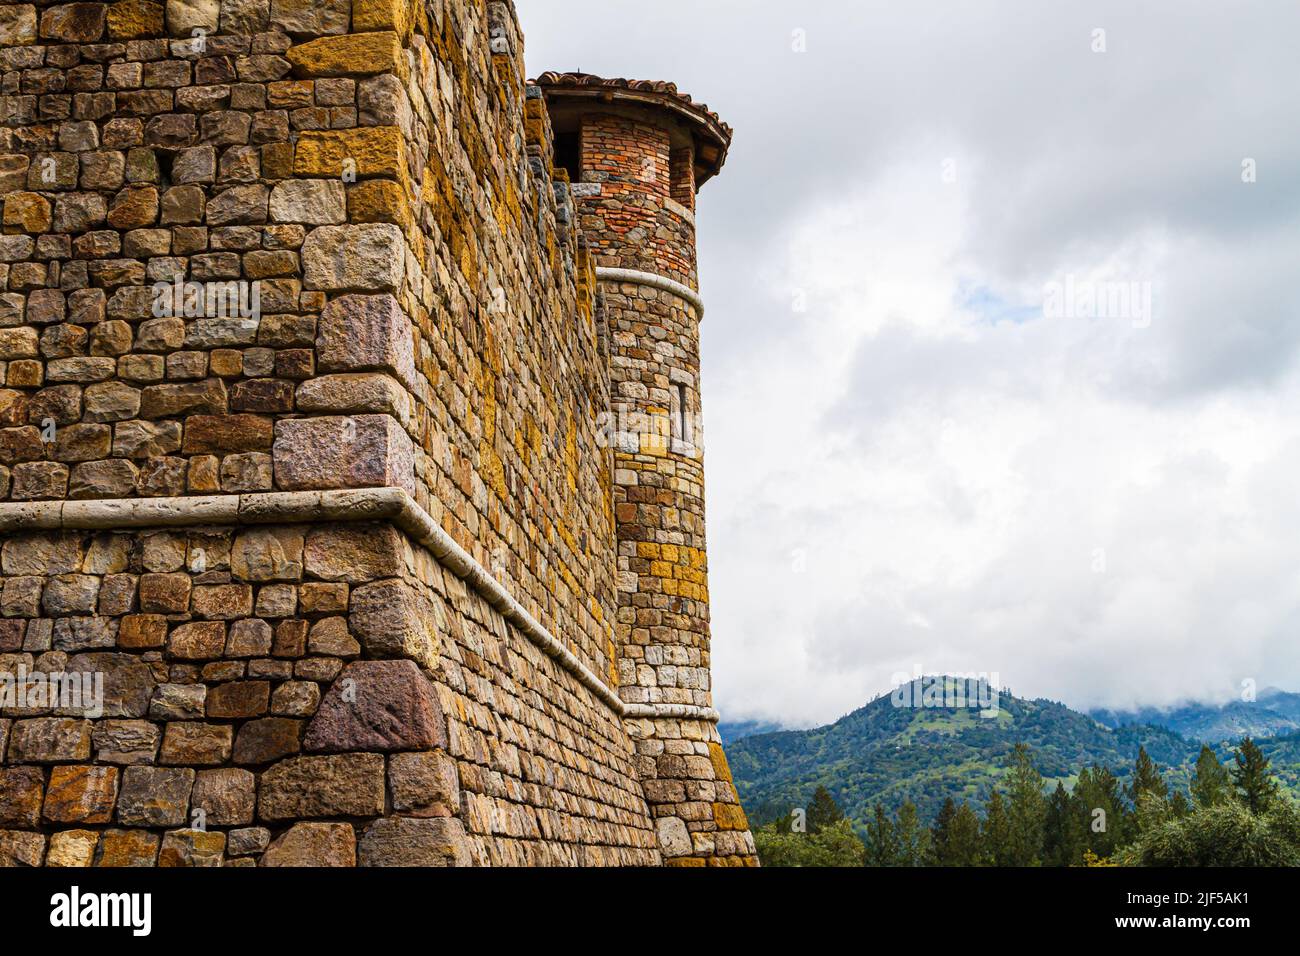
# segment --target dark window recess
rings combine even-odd
[[[674,432],[673,437],[681,441],[689,441],[687,422],[687,400],[686,389],[684,385],[678,384],[676,398],[676,414],[673,421]]]
[[[554,162],[557,167],[563,168],[568,172],[571,182],[581,182],[581,135],[579,131],[556,133],[554,139]]]

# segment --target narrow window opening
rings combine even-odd
[[[674,418],[674,439],[685,442],[689,440],[687,424],[687,397],[685,385],[679,384],[676,387],[676,414]]]
[[[571,182],[577,183],[582,181],[581,168],[581,132],[576,130],[569,132],[556,132],[554,139],[554,162],[557,167],[564,168],[568,173]]]

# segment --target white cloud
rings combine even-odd
[[[725,713],[806,724],[835,718],[885,689],[891,675],[919,664],[930,670],[996,671],[1017,693],[1054,696],[1077,706],[1151,704],[1229,696],[1244,678],[1300,690],[1300,665],[1292,647],[1300,614],[1300,506],[1293,488],[1300,463],[1299,379],[1293,277],[1300,252],[1298,137],[1288,107],[1300,70],[1290,46],[1300,12],[1269,4],[1180,3],[1177,17],[1106,2],[1081,13],[1054,4],[974,3],[939,14],[892,4],[760,2],[694,5],[690,32],[673,12],[622,30],[619,3],[548,0],[539,16],[523,2],[531,65],[671,79],[718,109],[739,131],[728,169],[701,196],[702,277],[710,308],[704,331],[715,698]],[[1151,315],[1101,319],[1043,317],[1044,286],[1065,283],[1134,283],[1151,293]],[[1090,28],[1106,25],[1108,53],[1088,51]],[[808,29],[809,53],[790,53],[789,29]],[[1259,183],[1240,182],[1240,160],[1258,159]]]

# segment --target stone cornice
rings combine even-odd
[[[628,719],[684,719],[717,723],[719,716],[715,709],[683,704],[627,703],[531,614],[502,584],[465,550],[402,488],[378,488],[355,490],[259,493],[235,495],[17,503],[0,503],[0,532],[63,530],[114,530],[211,525],[252,525],[389,520],[430,552],[448,570],[466,582],[540,649],[577,678],[619,716]]]
[[[704,303],[699,293],[680,282],[652,273],[637,270],[607,267],[596,267],[597,279],[601,281],[630,283],[647,286],[674,294],[692,305],[697,310],[697,320],[702,321],[704,314]]]

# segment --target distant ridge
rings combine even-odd
[[[1201,744],[1166,726],[1125,722],[1113,727],[1055,701],[1020,699],[1004,691],[998,695],[996,717],[984,718],[970,708],[896,707],[887,694],[829,725],[808,730],[763,732],[740,736],[727,746],[734,777],[747,811],[756,824],[787,815],[792,808],[807,806],[818,784],[826,787],[851,819],[861,828],[878,800],[892,811],[908,799],[916,804],[923,820],[931,820],[947,797],[982,804],[994,788],[1000,787],[1010,753],[1017,741],[1028,744],[1050,789],[1060,780],[1069,788],[1079,770],[1094,763],[1109,768],[1126,783],[1141,745],[1161,768],[1169,785],[1185,791]],[[1300,784],[1300,730],[1296,735],[1260,742],[1287,787]],[[1226,742],[1214,741],[1216,752],[1225,760],[1230,749]],[[1300,700],[1300,696],[1275,692],[1269,698],[1279,697]]]

